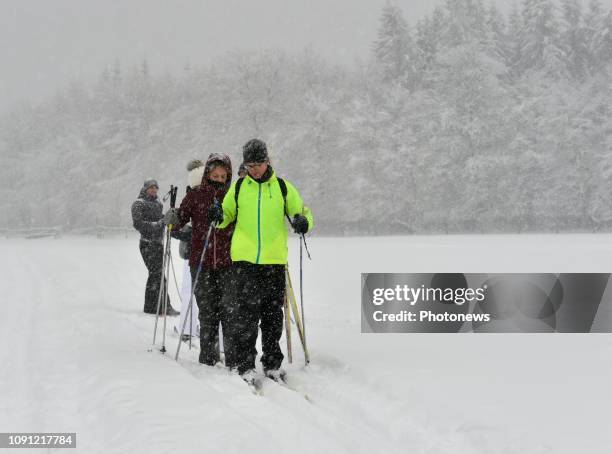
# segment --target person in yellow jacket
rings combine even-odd
[[[265,374],[274,379],[282,378],[280,367],[284,357],[279,344],[283,327],[283,306],[285,287],[285,268],[288,253],[286,217],[290,219],[294,232],[304,234],[313,228],[313,218],[311,212],[304,204],[296,188],[290,183],[277,177],[270,164],[266,144],[258,139],[252,139],[243,146],[243,155],[248,174],[233,183],[224,198],[221,206],[217,204],[210,208],[209,218],[218,221],[218,228],[224,228],[236,222],[231,243],[231,255],[233,269],[227,303],[233,306],[231,336],[236,348],[237,370],[247,382],[255,380],[256,343],[259,323],[261,325],[263,354],[261,360]]]

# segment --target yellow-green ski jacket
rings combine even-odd
[[[245,176],[240,188],[238,196],[238,206],[236,206],[235,192],[236,182],[234,182],[225,196],[222,203],[224,219],[219,228],[225,228],[236,220],[236,224],[231,243],[231,258],[233,262],[244,261],[256,264],[286,264],[288,251],[287,242],[287,225],[285,219],[285,204],[278,179],[273,171],[271,177],[263,183],[259,183],[249,176]],[[313,226],[313,219],[311,211],[305,206],[296,188],[284,179],[287,188],[286,203],[286,211],[291,219],[297,214],[302,214],[307,218],[310,232]]]

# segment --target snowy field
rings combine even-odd
[[[311,238],[312,261],[305,264],[305,307],[312,364],[304,370],[301,353],[294,346],[295,362],[287,367],[293,384],[311,398],[267,382],[263,396],[254,396],[238,377],[197,363],[197,350],[183,349],[178,365],[172,358],[178,339],[168,329],[168,355],[150,351],[154,318],[141,313],[146,271],[138,251],[138,239],[0,239],[0,279],[3,304],[0,319],[0,432],[77,432],[77,453],[456,453],[609,453],[612,440],[609,422],[612,393],[612,335],[461,334],[360,334],[360,272],[612,272],[612,235],[495,235],[491,236],[427,236],[380,238]],[[291,243],[293,281],[298,286],[298,242]]]

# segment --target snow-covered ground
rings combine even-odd
[[[312,261],[305,264],[305,307],[312,364],[304,369],[300,352],[294,348],[296,363],[286,366],[293,384],[312,399],[268,382],[263,397],[253,395],[236,375],[197,364],[197,350],[183,349],[178,365],[172,358],[178,340],[168,329],[168,355],[150,351],[154,318],[141,313],[146,271],[138,251],[137,239],[0,239],[0,288],[3,304],[0,319],[0,432],[77,432],[77,452],[88,453],[500,453],[609,453],[612,436],[609,427],[612,374],[612,335],[497,334],[360,334],[360,272],[612,272],[612,235],[497,235],[489,236],[430,236],[371,238],[310,238]],[[298,282],[298,242],[290,244],[294,284]]]

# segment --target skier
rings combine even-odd
[[[292,218],[292,227],[297,234],[304,234],[312,228],[313,218],[310,211],[304,204],[296,188],[288,182],[277,177],[270,163],[266,144],[258,139],[252,139],[243,146],[243,155],[248,174],[233,184],[224,198],[222,206],[212,205],[208,218],[219,223],[220,230],[236,222],[231,244],[231,257],[233,262],[231,282],[231,290],[228,294],[228,304],[235,305],[235,315],[230,326],[232,340],[235,350],[238,372],[248,384],[256,384],[255,364],[258,326],[261,322],[263,356],[261,360],[266,376],[278,380],[283,378],[285,372],[280,369],[284,357],[279,344],[283,327],[283,305],[285,290],[285,266],[287,262],[287,230],[285,224],[285,213]]]
[[[131,209],[134,228],[139,231],[141,235],[139,247],[143,259],[149,273],[145,290],[144,313],[155,314],[157,306],[162,277],[163,257],[163,237],[165,226],[162,204],[159,200],[157,195],[159,187],[157,181],[153,179],[149,179],[144,182],[137,200],[133,202]],[[168,304],[167,316],[173,316],[179,314]],[[163,310],[160,304],[160,315]]]
[[[171,234],[173,238],[180,240],[179,253],[184,262],[183,273],[183,279],[180,292],[182,305],[181,306],[181,317],[176,323],[174,328],[177,333],[180,333],[184,324],[185,317],[189,317],[189,325],[186,329],[182,340],[187,341],[192,336],[199,336],[199,330],[198,319],[199,313],[197,304],[192,305],[191,313],[188,312],[189,302],[191,297],[192,281],[189,260],[191,253],[191,243],[192,229],[191,222],[183,226],[180,230],[174,229]],[[186,191],[187,193],[201,185],[204,173],[205,166],[203,161],[198,159],[192,159],[187,164],[187,168],[188,174]]]
[[[213,230],[195,290],[195,295],[199,310],[200,332],[200,363],[213,366],[220,360],[219,345],[219,325],[221,324],[224,333],[228,331],[227,322],[228,314],[222,306],[222,298],[225,284],[231,268],[230,245],[233,228],[221,231]],[[206,162],[200,186],[188,192],[177,211],[168,211],[167,218],[175,224],[174,229],[180,230],[187,222],[192,221],[192,241],[189,262],[192,279],[194,280],[199,266],[207,233],[211,222],[208,215],[210,207],[222,200],[230,184],[232,171],[230,159],[227,155],[212,153]],[[235,367],[231,346],[226,336],[224,340],[224,347],[226,366]]]

